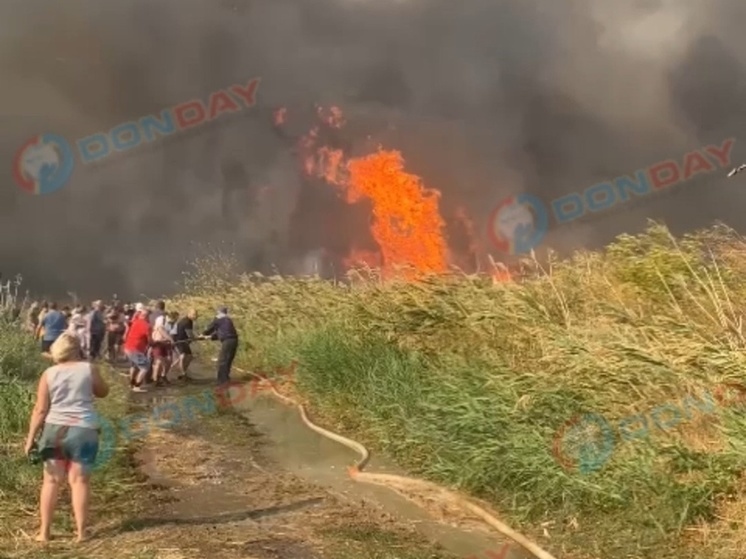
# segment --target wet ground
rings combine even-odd
[[[154,408],[163,410],[165,404],[182,411],[167,426],[151,423],[136,455],[147,481],[142,492],[148,497],[141,514],[122,525],[97,527],[96,537],[84,547],[86,557],[101,557],[116,549],[115,556],[136,559],[268,559],[343,558],[368,559],[426,559],[472,556],[479,559],[517,559],[530,556],[509,546],[477,522],[464,518],[457,519],[460,529],[433,506],[420,506],[388,489],[352,481],[345,472],[357,457],[348,449],[309,430],[300,419],[296,410],[281,404],[267,395],[246,398],[227,411],[212,412],[207,405],[198,415],[187,411],[213,388],[207,372],[197,373],[198,380],[131,396],[133,413],[141,412],[152,417]],[[367,471],[403,474],[381,457],[374,456]]]
[[[449,518],[431,503],[407,499],[387,488],[353,481],[345,472],[357,457],[348,449],[315,433],[302,423],[297,410],[280,403],[266,393],[252,398],[246,390],[246,397],[235,403],[233,410],[237,415],[232,418],[207,416],[196,425],[184,423],[158,435],[157,447],[171,449],[147,456],[146,469],[152,478],[165,485],[170,484],[175,472],[187,470],[191,486],[172,488],[172,492],[180,496],[179,506],[186,509],[193,505],[202,512],[215,504],[223,515],[240,514],[243,498],[254,500],[260,496],[259,519],[296,513],[312,516],[329,505],[327,499],[333,498],[335,512],[345,508],[341,516],[349,521],[362,520],[371,515],[377,519],[385,518],[392,524],[416,533],[458,557],[473,556],[488,559],[517,559],[530,556],[488,530],[483,523],[465,517]],[[166,389],[138,398],[145,405],[156,406],[168,401],[180,409],[186,409],[185,398],[210,388],[209,372],[202,370],[199,381],[186,386]],[[366,471],[407,475],[382,457],[374,456]],[[192,456],[204,456],[205,460],[196,469],[178,462],[185,451]],[[216,444],[222,449],[217,454],[209,447]],[[331,517],[328,510],[321,515],[327,519]],[[183,481],[183,473],[175,476]],[[199,430],[207,431],[200,438]],[[221,427],[210,427],[222,422]]]

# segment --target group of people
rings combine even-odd
[[[212,323],[199,335],[195,335],[194,322],[199,316],[194,308],[181,318],[178,312],[166,312],[165,301],[154,302],[150,305],[121,303],[115,299],[108,307],[100,300],[94,301],[89,309],[82,305],[60,309],[56,303],[33,303],[27,315],[27,327],[41,343],[42,353],[48,354],[53,343],[64,333],[74,335],[79,342],[82,358],[94,361],[102,357],[102,349],[110,363],[115,363],[124,357],[130,364],[129,374],[131,389],[135,392],[147,392],[146,385],[162,386],[171,384],[170,373],[176,365],[179,379],[189,380],[188,369],[193,359],[191,342],[204,339],[215,339],[221,342],[217,378],[219,384],[230,382],[230,372],[238,345],[238,334],[226,308],[221,308]]]
[[[164,301],[159,301],[151,308],[139,303],[132,309],[132,317],[128,321],[122,338],[121,347],[130,365],[129,375],[131,389],[136,392],[144,392],[148,383],[158,386],[172,384],[168,376],[175,364],[179,366],[179,379],[188,379],[188,368],[192,360],[191,343],[198,339],[205,339],[204,335],[194,335],[194,321],[198,316],[196,310],[191,310],[182,319],[177,312],[167,313]]]
[[[99,358],[105,342],[109,359],[116,360],[119,346],[126,330],[126,326],[133,313],[128,308],[132,306],[113,305],[108,307],[99,300],[93,302],[90,311],[83,304],[72,308],[68,306],[60,308],[56,302],[32,303],[27,313],[26,326],[41,343],[42,353],[48,353],[53,342],[66,331],[75,335],[81,343],[81,350],[89,360]]]
[[[28,315],[28,326],[41,342],[42,350],[54,363],[41,374],[24,449],[29,459],[37,455],[44,464],[44,475],[40,498],[41,528],[36,541],[48,542],[60,487],[66,479],[70,485],[78,542],[88,538],[88,505],[90,498],[90,477],[98,452],[100,426],[94,406],[94,399],[108,396],[109,388],[96,361],[100,357],[101,345],[105,340],[110,359],[117,360],[120,348],[130,365],[129,376],[132,390],[142,392],[148,379],[157,384],[169,383],[168,375],[176,358],[184,377],[192,358],[190,343],[198,339],[219,339],[221,346],[218,361],[218,388],[229,387],[231,367],[238,347],[238,335],[226,307],[220,308],[215,318],[199,336],[194,334],[195,309],[180,319],[177,313],[166,313],[166,305],[162,300],[151,305],[121,305],[117,302],[107,306],[95,300],[90,311],[82,307],[59,309],[55,303],[35,305]]]

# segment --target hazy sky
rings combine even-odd
[[[366,218],[335,200],[332,190],[302,182],[291,142],[278,135],[272,125],[272,108],[287,105],[292,136],[309,128],[314,102],[342,106],[351,125],[337,140],[358,155],[378,142],[403,151],[409,169],[443,192],[446,209],[462,204],[482,231],[491,209],[506,195],[526,191],[550,199],[728,137],[739,137],[744,121],[746,38],[739,23],[746,15],[746,2],[734,0],[654,0],[618,2],[571,0],[158,0],[103,2],[98,0],[3,0],[0,6],[0,95],[3,130],[0,140],[3,186],[0,191],[0,271],[7,275],[20,271],[33,289],[52,294],[160,294],[173,288],[195,243],[230,242],[248,266],[294,272],[318,249],[333,245],[339,250],[358,236]],[[78,162],[69,184],[50,196],[31,196],[16,187],[11,176],[14,153],[31,136],[50,131],[74,140],[259,76],[262,80],[255,108],[130,153],[85,166]],[[678,231],[702,226],[717,218],[741,227],[742,180],[725,181],[722,173],[687,183],[671,195],[613,213],[589,223],[553,231],[546,242],[561,249],[601,244],[620,232],[640,230],[648,217],[663,218]],[[733,149],[735,164],[746,158],[746,138]]]

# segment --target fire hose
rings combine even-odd
[[[275,397],[287,405],[296,407],[302,420],[308,428],[325,437],[345,446],[358,453],[361,457],[354,466],[348,468],[348,473],[353,480],[387,487],[396,491],[395,486],[402,483],[413,484],[435,491],[462,505],[466,509],[503,535],[509,538],[531,553],[538,559],[557,559],[523,535],[517,532],[496,518],[483,508],[471,502],[464,497],[430,482],[402,476],[387,474],[374,474],[363,471],[370,458],[370,453],[362,444],[318,426],[309,419],[304,405],[280,393],[276,388],[273,382],[269,381],[269,389]],[[269,379],[258,374],[235,367],[234,369],[257,379],[260,384]],[[293,369],[298,364],[294,362]]]

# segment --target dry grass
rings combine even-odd
[[[238,274],[235,265],[219,256],[198,264],[177,304],[211,314],[218,304],[229,304],[245,341],[239,356],[243,363],[266,370],[298,360],[297,386],[302,395],[349,433],[356,433],[421,474],[486,499],[527,531],[542,536],[545,523],[557,554],[565,551],[610,559],[644,557],[699,558],[704,548],[689,536],[691,527],[710,526],[713,559],[741,559],[741,540],[718,528],[727,516],[722,499],[734,492],[741,496],[739,480],[746,464],[746,424],[738,410],[720,409],[714,416],[683,423],[675,429],[633,442],[614,437],[614,452],[590,475],[562,468],[551,452],[556,430],[576,414],[597,413],[610,423],[728,382],[741,382],[746,365],[743,318],[746,295],[746,244],[734,233],[722,227],[677,240],[664,228],[654,225],[642,236],[621,238],[603,253],[580,254],[568,261],[527,262],[521,282],[496,284],[491,278],[453,274],[429,277],[417,282],[381,282],[369,271],[352,272],[349,283]],[[590,440],[590,449],[598,449],[599,440]]]

